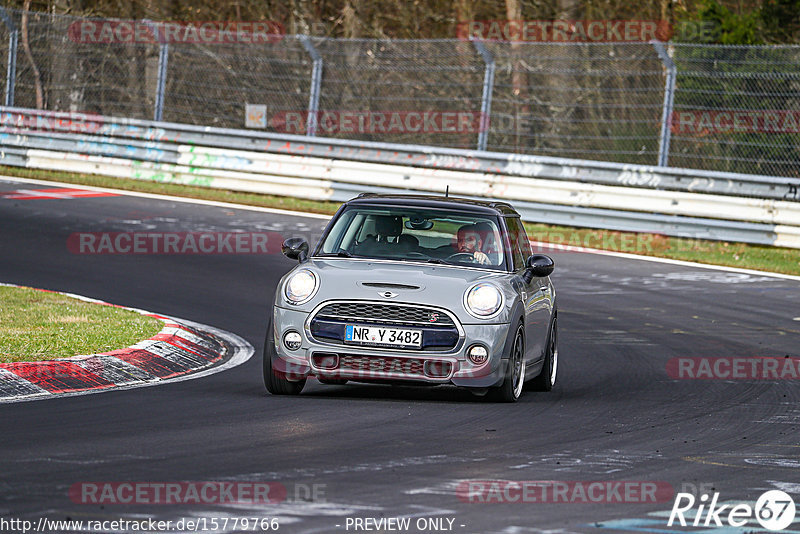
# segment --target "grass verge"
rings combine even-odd
[[[162,329],[163,321],[124,309],[87,302],[59,294],[24,288],[0,286],[0,362],[5,363],[25,361],[35,361],[106,352],[126,347],[153,336]]]
[[[537,241],[674,259],[701,263],[800,275],[800,250],[747,244],[670,237],[654,234],[645,234],[526,223],[526,227],[530,237]],[[256,206],[333,215],[340,204],[336,202],[317,201],[267,195],[219,190],[201,187],[123,179],[101,176],[0,166],[0,173],[45,180],[55,180],[69,183],[227,202]]]

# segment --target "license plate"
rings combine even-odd
[[[370,327],[354,325],[346,325],[344,342],[374,345],[409,346],[417,348],[421,348],[422,336],[422,330],[376,327]]]

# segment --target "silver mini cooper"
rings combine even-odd
[[[499,401],[517,401],[527,381],[534,390],[550,391],[555,383],[558,363],[556,293],[549,277],[555,265],[548,256],[534,255],[518,213],[507,203],[427,196],[364,194],[343,204],[328,225],[313,253],[309,254],[309,243],[299,237],[285,240],[283,254],[300,262],[279,281],[264,348],[263,372],[266,389],[273,394],[300,394],[309,375],[326,384],[343,384],[349,381],[457,385]]]

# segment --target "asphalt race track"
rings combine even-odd
[[[552,393],[526,392],[516,405],[487,403],[455,388],[397,388],[374,385],[324,386],[311,379],[300,397],[269,396],[261,383],[261,358],[267,317],[278,279],[295,263],[279,254],[92,254],[72,253],[67,246],[69,235],[79,232],[276,232],[286,236],[318,236],[325,220],[130,196],[55,199],[2,197],[13,191],[49,187],[0,180],[0,281],[70,292],[187,319],[234,332],[256,346],[256,356],[236,368],[204,378],[147,388],[0,406],[0,517],[37,521],[41,518],[82,520],[277,517],[280,533],[355,532],[352,518],[412,518],[410,532],[446,530],[463,533],[594,532],[710,532],[714,529],[666,527],[674,493],[659,502],[572,502],[476,503],[459,498],[459,483],[471,480],[553,481],[656,481],[692,493],[695,487],[719,493],[719,502],[753,502],[767,489],[782,489],[800,500],[800,391],[797,380],[673,380],[667,373],[668,360],[679,357],[800,357],[800,281],[573,252],[553,253],[560,310],[560,359],[558,384]],[[70,497],[69,488],[86,481],[105,482],[233,481],[282,483],[288,500],[276,505],[216,504],[86,504]],[[442,524],[431,522],[416,526],[416,519],[443,518]],[[230,523],[224,531],[253,531]],[[788,531],[800,532],[800,514]],[[723,532],[757,531],[753,525]]]

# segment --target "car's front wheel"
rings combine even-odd
[[[509,356],[505,379],[502,385],[491,390],[491,398],[496,401],[503,402],[516,402],[522,393],[524,382],[526,365],[524,356],[525,350],[524,328],[521,323],[516,331],[511,352]]]
[[[547,342],[547,349],[541,373],[530,382],[532,389],[538,391],[551,391],[556,381],[558,365],[558,341],[557,316],[554,316],[552,322]]]
[[[277,357],[274,342],[273,327],[271,319],[268,324],[263,355],[263,377],[265,386],[268,392],[274,395],[296,395],[300,393],[305,385],[306,379],[304,378],[298,381],[291,381],[286,378],[284,373],[273,368],[273,357]]]

